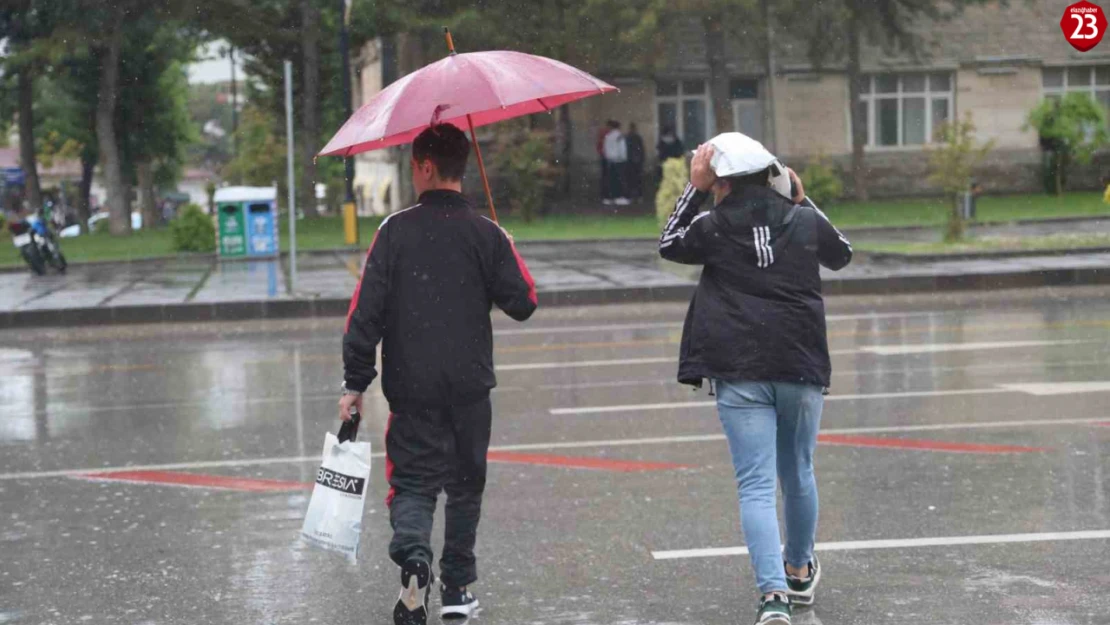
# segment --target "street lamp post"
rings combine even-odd
[[[339,0],[340,16],[340,35],[339,48],[342,61],[342,90],[345,115],[345,119],[349,119],[352,115],[352,96],[348,24],[349,20],[349,0]],[[345,236],[345,242],[349,245],[358,245],[359,239],[358,224],[353,185],[353,179],[355,174],[353,157],[347,155],[344,159],[345,171],[345,198],[343,208],[343,213]]]

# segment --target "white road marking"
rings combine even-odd
[[[593,332],[610,332],[636,330],[677,329],[683,326],[682,320],[673,322],[651,322],[623,324],[572,326],[557,326],[499,329],[494,330],[494,336],[520,336],[554,334],[573,334]],[[839,322],[844,321],[894,319],[904,318],[925,317],[946,314],[940,311],[920,311],[916,312],[868,313],[854,314],[826,315],[826,322]]]
[[[999,385],[1007,389],[1039,396],[1047,396],[1067,394],[1074,394],[1096,392],[1110,392],[1110,381],[1088,381],[1084,382],[1033,383],[1003,384]]]
[[[667,410],[689,408],[708,408],[717,406],[716,401],[692,401],[684,402],[634,404],[603,406],[558,408],[550,409],[549,413],[553,415],[575,415],[635,411]],[[978,389],[967,389],[924,391],[890,392],[884,393],[832,395],[825,397],[825,402],[840,401],[880,399],[893,399],[919,397],[937,397],[1004,393],[1012,391],[1004,388],[982,388]]]
[[[1110,530],[1090,530],[1084,531],[969,536],[932,537],[901,539],[887,539],[817,543],[813,548],[817,551],[849,551],[883,549],[896,549],[966,545],[979,545],[1110,539]],[[731,547],[664,551],[653,551],[652,555],[655,560],[666,560],[746,555],[748,551],[746,547]]]
[[[574,361],[556,362],[526,363],[496,366],[495,371],[513,371],[593,367],[618,366],[646,364],[677,363],[676,356],[663,357],[603,360]]]
[[[0,473],[0,481],[72,476],[120,471],[171,470],[187,470],[303,463],[319,463],[320,455],[229,460],[201,461],[146,465],[130,465],[32,472]],[[884,426],[822,429],[821,434],[857,434],[979,429],[994,429],[1070,425],[1088,425],[1110,421],[1109,417],[1062,419],[1021,420],[984,422],[965,422],[895,426]],[[626,439],[545,442],[491,446],[489,451],[519,451],[597,448],[712,442],[725,441],[724,434],[702,434]],[[383,458],[385,453],[373,453],[372,458]]]
[[[1028,347],[1051,346],[1074,344],[1087,342],[1079,340],[1054,340],[1052,341],[1023,341],[989,342],[938,343],[916,344],[884,345],[865,346],[858,348],[860,352],[886,356],[893,355],[904,355],[962,351],[974,351]]]

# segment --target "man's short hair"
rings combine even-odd
[[[422,132],[413,142],[412,152],[413,158],[418,163],[430,160],[434,163],[441,179],[454,181],[462,179],[465,171],[470,150],[470,143],[463,131],[451,124],[438,124]]]

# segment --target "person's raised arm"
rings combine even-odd
[[[661,234],[659,246],[660,255],[665,259],[686,264],[700,264],[705,262],[708,256],[712,235],[710,213],[697,211],[709,196],[709,192],[716,180],[716,176],[710,164],[713,153],[713,147],[707,143],[698,148],[691,164],[690,181],[676,202],[675,210],[669,218]]]

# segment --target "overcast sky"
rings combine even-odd
[[[192,64],[188,67],[189,82],[194,84],[224,82],[231,80],[231,62],[226,58],[220,58],[220,48],[226,48],[227,42],[220,40],[203,46],[198,52],[198,57],[203,60]],[[236,78],[242,81],[242,61],[237,53],[236,58]]]

